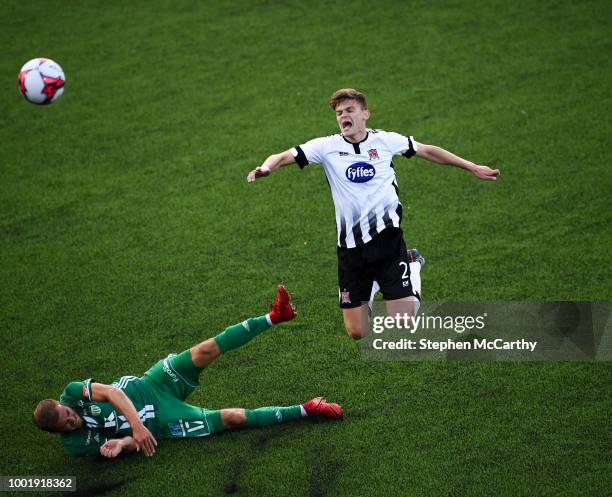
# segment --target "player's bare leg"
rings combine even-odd
[[[349,336],[355,340],[359,340],[363,338],[367,335],[369,328],[369,313],[370,308],[367,302],[356,308],[347,309],[343,309],[343,315],[345,327]],[[385,301],[387,315],[390,316],[415,316],[419,309],[420,305],[418,298],[410,296],[401,299]]]
[[[211,363],[222,354],[214,338],[210,338],[190,348],[190,352],[193,364],[199,368],[204,368],[211,364]]]
[[[238,324],[229,327],[215,337],[206,340],[190,348],[190,353],[193,364],[199,368],[205,368],[222,354],[244,345],[260,333],[272,326],[293,319],[296,313],[291,301],[291,297],[283,285],[278,285],[276,299],[270,307],[270,312],[263,316],[246,320]]]
[[[338,420],[343,418],[343,412],[340,406],[335,403],[329,403],[322,397],[317,397],[303,404],[299,405],[284,407],[264,407],[256,409],[228,408],[220,411],[221,419],[224,429],[250,428],[267,426],[309,417],[324,417],[330,419]]]
[[[348,334],[352,338],[356,340],[362,339],[367,335],[369,326],[369,308],[368,303],[364,303],[360,307],[345,309],[343,311],[344,324]]]
[[[394,317],[399,315],[401,317],[408,316],[412,317],[416,316],[420,306],[420,302],[417,297],[411,296],[400,299],[385,301],[387,316],[392,316]]]
[[[419,310],[420,306],[420,299],[416,296],[410,296],[399,299],[389,300],[385,301],[386,311],[387,316],[404,318],[406,316],[415,317]],[[420,273],[421,269],[425,264],[425,260],[416,248],[407,250],[406,259],[400,264],[408,263],[410,283],[417,295],[420,295],[421,288]],[[368,323],[364,323],[362,314],[358,312],[344,315],[345,326],[349,335],[355,339],[360,339],[366,336],[367,333]],[[380,291],[380,284],[374,279],[368,304],[369,318],[373,313],[375,295]],[[402,279],[406,279],[404,275]]]
[[[247,421],[246,410],[241,408],[229,408],[221,410],[221,418],[223,426],[226,430],[233,429],[241,428],[246,426]]]

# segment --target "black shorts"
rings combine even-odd
[[[373,239],[365,244],[352,248],[346,248],[338,247],[338,265],[339,299],[341,308],[355,308],[370,300],[373,283],[375,280],[380,287],[384,300],[394,300],[412,296],[417,297],[420,301],[419,288],[414,288],[414,282],[410,275],[410,264],[402,230],[398,228],[388,228],[375,235]]]

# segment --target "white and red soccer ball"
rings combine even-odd
[[[21,69],[18,76],[19,89],[21,93],[29,102],[42,105],[52,103],[59,99],[63,93],[66,80],[62,68],[55,62],[49,59],[43,58],[36,58],[27,62]]]

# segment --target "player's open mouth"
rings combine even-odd
[[[353,124],[349,121],[343,121],[342,124],[342,129],[345,130],[349,129],[352,125]]]

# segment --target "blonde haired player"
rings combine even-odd
[[[305,403],[284,407],[264,407],[256,409],[235,408],[212,410],[188,404],[186,399],[199,383],[200,373],[221,355],[243,345],[272,326],[293,319],[296,315],[289,293],[279,284],[275,301],[268,314],[250,319],[229,327],[213,338],[208,339],[178,354],[171,354],[158,362],[141,377],[123,376],[110,385],[95,382],[91,379],[69,383],[57,401],[53,399],[42,400],[36,407],[33,418],[36,425],[43,430],[57,433],[70,455],[101,455],[108,458],[115,458],[121,453],[141,451],[148,456],[155,454],[158,438],[182,438],[203,437],[230,429],[261,427],[316,416],[341,420],[343,413],[339,405],[318,397]]]

